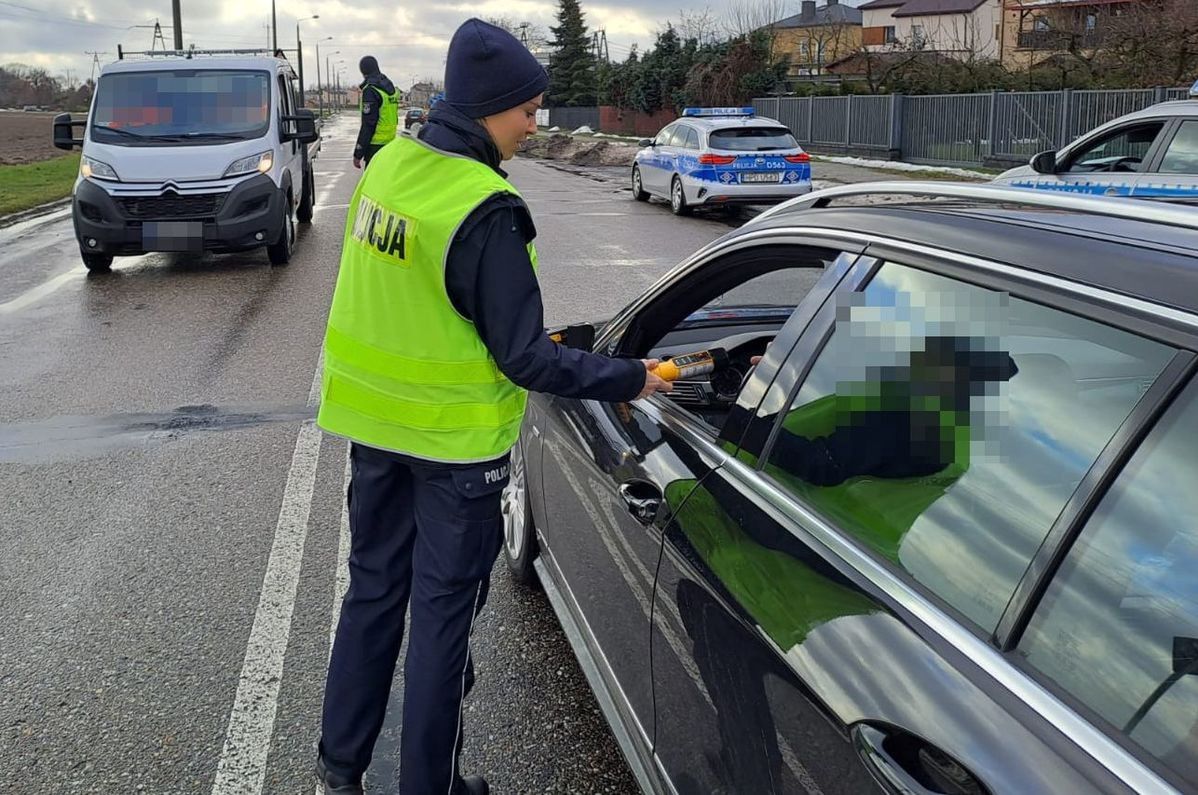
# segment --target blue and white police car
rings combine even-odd
[[[1083,135],[1059,151],[1042,152],[1033,157],[1030,164],[1004,172],[994,182],[1022,188],[1198,203],[1198,88],[1197,84],[1190,92],[1190,99],[1160,103],[1106,123]]]
[[[684,215],[697,206],[724,206],[734,204],[764,204],[780,202],[812,191],[810,156],[803,151],[790,131],[778,121],[754,115],[753,107],[739,108],[686,108],[681,118],[662,129],[654,139],[642,141],[631,172],[633,197],[644,202],[652,195],[667,199],[675,215]]]

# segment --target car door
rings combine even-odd
[[[655,595],[653,650],[657,737],[654,753],[678,792],[845,793],[1128,792],[1109,761],[1079,754],[1076,743],[1093,729],[1073,712],[1048,720],[1050,697],[1006,660],[992,640],[1030,565],[1096,462],[1134,411],[1141,411],[1147,388],[1173,366],[1174,351],[1165,345],[1017,297],[1009,284],[990,289],[952,278],[953,268],[913,253],[872,247],[862,259],[790,349],[770,351],[784,361],[761,400],[751,391],[739,405],[748,419],[737,451],[687,494],[666,533]],[[945,413],[947,404],[896,403],[901,392],[961,401],[960,384],[945,391],[944,362],[968,374],[969,414]],[[946,358],[928,360],[947,338],[959,341]]]
[[[1036,189],[1083,193],[1110,196],[1129,196],[1134,193],[1143,171],[1149,168],[1159,149],[1168,120],[1162,119],[1149,119],[1132,122],[1101,133],[1079,144],[1069,147],[1058,160],[1058,172],[1053,174],[1034,174],[1031,186]]]
[[[293,203],[298,204],[303,188],[303,153],[301,144],[295,140],[285,140],[295,128],[294,122],[287,122],[282,119],[294,115],[295,101],[291,83],[283,73],[277,76],[279,96],[279,109],[280,119],[279,123],[281,143],[278,148],[283,160],[284,186],[289,176],[293,192]]]
[[[1138,198],[1151,198],[1188,203],[1198,202],[1198,120],[1190,119],[1177,121],[1166,133],[1166,140],[1151,170],[1142,174],[1133,191],[1133,195]]]
[[[669,162],[669,145],[673,137],[677,124],[670,124],[661,130],[653,140],[653,145],[648,151],[647,157],[640,164],[642,179],[642,184],[645,190],[659,196],[668,196],[669,184],[669,175],[667,169]]]

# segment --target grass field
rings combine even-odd
[[[28,164],[0,166],[0,216],[23,210],[70,195],[79,167],[79,154],[68,154],[59,157]]]

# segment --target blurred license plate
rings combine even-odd
[[[143,249],[149,251],[182,252],[201,251],[203,247],[203,224],[200,220],[193,222],[145,222],[142,227]]]
[[[781,174],[777,173],[741,173],[741,183],[776,183],[780,182]]]

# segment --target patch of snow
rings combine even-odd
[[[990,181],[995,175],[983,172],[958,168],[915,164],[898,161],[880,160],[852,157],[833,157],[817,156],[816,160],[868,168],[877,168],[901,171],[928,171]]]
[[[561,128],[558,126],[553,126],[547,130],[547,132],[552,133],[556,133],[561,131]]]
[[[583,125],[572,132],[573,135],[578,135],[582,134],[589,135],[593,135],[594,131],[588,125]]]

